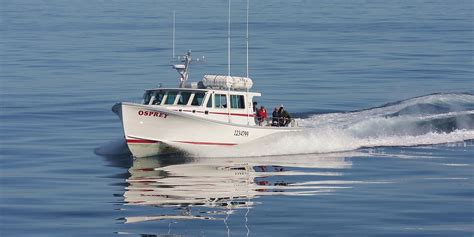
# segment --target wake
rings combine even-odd
[[[414,146],[439,144],[459,142],[474,139],[474,94],[432,94],[388,104],[382,106],[359,111],[313,115],[308,118],[298,120],[299,125],[305,128],[304,131],[275,136],[265,137],[249,144],[240,145],[236,147],[204,149],[188,150],[191,156],[222,157],[260,156],[339,152],[371,147],[400,146]]]

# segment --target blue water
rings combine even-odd
[[[417,0],[413,1],[252,1],[250,19],[250,75],[255,81],[254,89],[263,93],[259,103],[271,107],[283,103],[308,128],[305,132],[263,141],[234,150],[201,151],[185,156],[156,157],[133,160],[123,143],[120,121],[111,111],[111,106],[117,101],[139,101],[144,89],[159,85],[176,86],[177,74],[170,68],[172,37],[172,11],[176,9],[176,52],[180,54],[191,48],[195,57],[205,56],[205,63],[191,66],[191,80],[199,80],[204,73],[227,73],[227,0],[189,1],[99,1],[85,0],[57,1],[18,0],[0,2],[0,105],[0,236],[7,236],[407,236],[472,236],[474,232],[474,141],[474,21],[472,1]],[[245,75],[245,1],[233,1],[232,12],[232,75]]]

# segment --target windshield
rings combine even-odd
[[[187,105],[188,102],[191,95],[191,92],[182,92],[181,91],[180,96],[178,100],[178,103],[176,104],[181,105]]]
[[[177,92],[173,92],[175,91],[171,92],[168,92],[167,97],[165,103],[165,104],[170,105],[174,104],[175,98],[176,100]]]
[[[203,92],[196,92],[193,99],[191,103],[191,105],[196,106],[201,106],[203,104],[205,96],[205,93]]]
[[[143,96],[142,104],[147,105],[149,104],[151,97],[151,93],[150,91],[146,91]]]
[[[155,92],[152,102],[153,105],[160,105],[162,101],[164,96],[164,92],[162,91],[158,91],[156,92]]]

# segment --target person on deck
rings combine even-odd
[[[279,126],[279,120],[280,116],[278,111],[278,107],[275,107],[275,108],[272,114],[272,126]]]
[[[268,118],[267,112],[264,106],[261,106],[259,110],[257,111],[257,115],[258,123],[261,127],[262,125]]]
[[[258,104],[255,100],[252,105],[253,105],[253,113],[254,119],[256,124],[258,124],[259,121],[257,112],[258,112],[257,104]]]
[[[256,114],[257,112],[257,104],[259,104],[255,101],[254,103],[253,101],[253,113]]]
[[[280,107],[278,111],[280,117],[279,120],[279,125],[282,126],[288,126],[289,123],[290,125],[291,119],[291,115],[285,110],[283,105],[280,105]]]

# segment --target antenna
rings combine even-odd
[[[176,12],[174,9],[173,14],[173,35],[172,50],[172,54],[174,60],[175,58],[175,12]]]
[[[231,0],[229,0],[228,5],[228,76],[230,76],[231,72]]]
[[[249,1],[251,0],[247,0],[247,6],[246,23],[246,77],[249,78]]]
[[[249,1],[251,0],[247,0],[246,22],[246,77],[249,78]],[[249,125],[250,124],[249,119],[249,105],[245,105],[246,109],[247,119],[247,125]],[[249,90],[247,87],[246,92],[246,100],[248,100],[248,94]],[[246,221],[248,212],[247,210],[246,217]],[[249,233],[249,229],[247,227],[248,232],[246,233]]]

